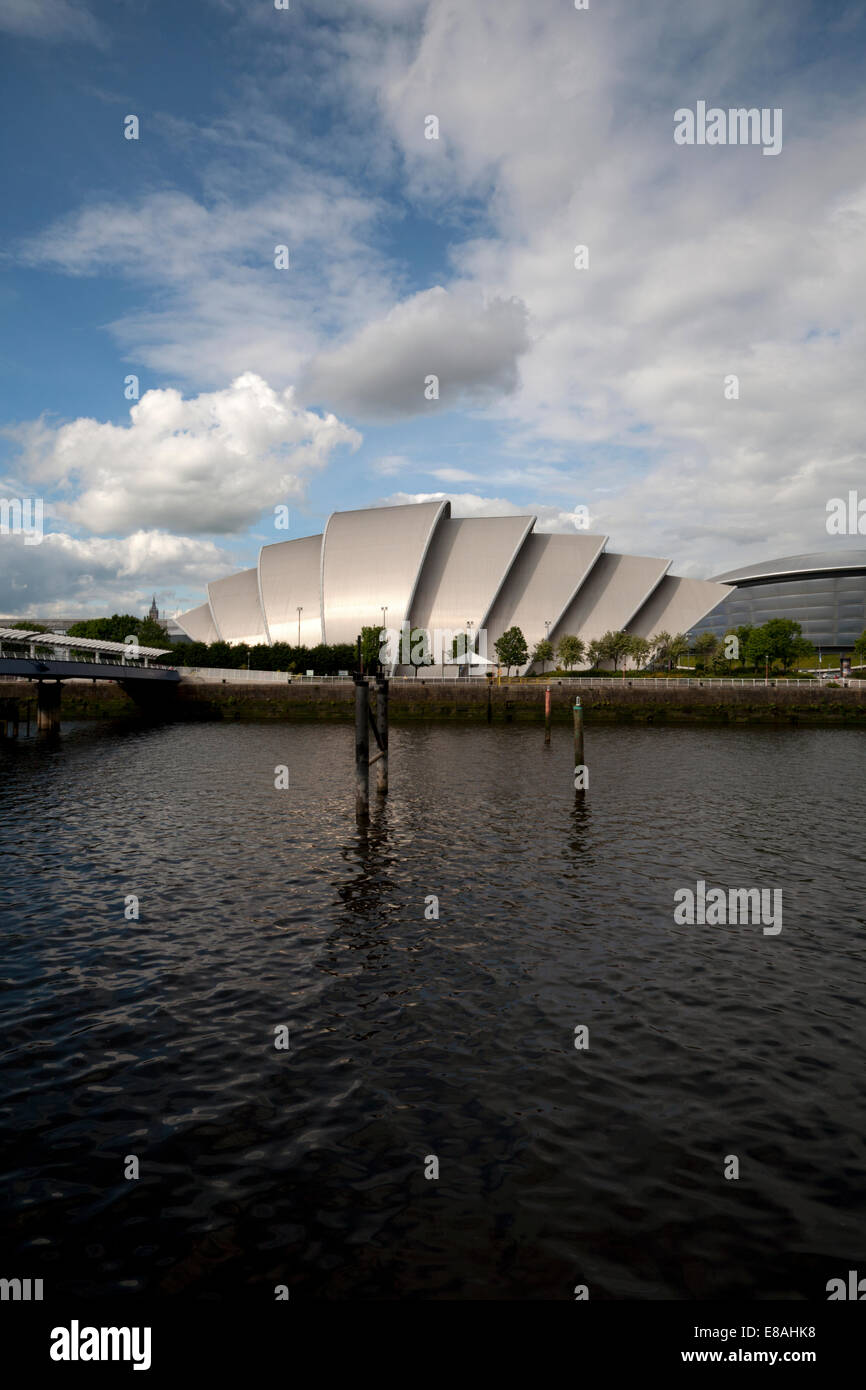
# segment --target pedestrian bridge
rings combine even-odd
[[[61,683],[68,679],[112,680],[121,685],[129,696],[141,704],[151,704],[155,699],[173,692],[180,682],[178,670],[157,664],[156,659],[169,654],[170,650],[141,646],[134,640],[122,643],[0,627],[0,676],[37,682],[37,728],[44,731],[55,730],[60,723]],[[5,712],[4,724],[17,732],[18,712],[11,709]]]

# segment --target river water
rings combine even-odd
[[[579,1284],[595,1299],[824,1299],[826,1282],[864,1264],[866,1089],[863,1084],[866,887],[862,820],[866,737],[856,730],[587,727],[588,795],[574,798],[569,730],[555,729],[549,750],[537,728],[392,728],[391,795],[363,835],[354,824],[349,726],[205,724],[148,728],[66,725],[59,743],[26,741],[0,750],[2,985],[3,1274],[44,1278],[47,1297],[113,1293],[268,1299],[284,1283],[293,1299],[572,1299]],[[702,879],[709,885],[782,889],[783,931],[768,935],[759,923],[677,926],[673,893]],[[289,768],[289,789],[274,788],[279,765]],[[288,1027],[289,1049],[274,1047],[279,1027]],[[124,917],[131,895],[139,899],[139,919]]]

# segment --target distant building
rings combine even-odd
[[[155,595],[153,595],[152,603],[147,615],[148,619],[157,622],[159,621],[159,612]]]
[[[511,625],[520,627],[531,648],[548,634],[554,645],[562,634],[575,634],[587,642],[619,628],[647,638],[662,630],[686,631],[730,592],[723,584],[669,575],[670,559],[609,553],[605,535],[536,533],[534,515],[452,519],[449,500],[332,513],[321,535],[262,546],[257,567],[209,583],[206,603],[178,616],[178,623],[195,641],[313,646],[354,642],[363,625],[399,630],[403,622],[427,631],[486,632],[489,657],[496,641]]]
[[[33,617],[27,614],[19,615],[0,617],[0,626],[8,627],[14,623],[25,622],[29,628],[33,629],[43,627],[54,633],[66,634],[70,626],[81,621],[81,616],[73,617]]]
[[[849,652],[866,626],[866,549],[842,549],[753,563],[717,577],[717,583],[732,586],[726,597],[693,628],[696,636],[706,631],[721,636],[742,625],[761,626],[773,618],[790,618],[800,623],[804,638],[826,653]]]
[[[165,629],[168,637],[172,644],[187,644],[192,640],[184,629],[179,624],[176,619],[169,617],[165,617],[161,620],[162,625]]]

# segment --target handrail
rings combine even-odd
[[[7,638],[0,645],[0,658],[12,660],[37,661],[43,663],[56,662],[78,664],[91,664],[121,666],[140,669],[178,670],[176,666],[158,662],[151,658],[129,656],[116,652],[102,652],[95,649],[46,646],[36,641],[25,643],[16,643]]]
[[[621,688],[628,686],[635,688],[722,686],[731,688],[746,687],[802,686],[823,689],[827,683],[813,678],[775,676],[767,680],[763,677],[640,677],[610,673],[609,675],[596,676],[502,677],[499,684],[534,686],[543,691],[546,683],[592,688],[605,687]],[[339,683],[352,684],[352,675],[314,675],[242,668],[190,667],[178,666],[180,676],[194,681],[295,684]],[[399,675],[388,677],[393,682],[399,682],[411,686],[417,684],[445,684],[464,689],[471,685],[484,690],[487,684],[485,676],[459,677],[420,674],[416,676]],[[854,687],[866,686],[866,681],[849,677],[847,684]]]

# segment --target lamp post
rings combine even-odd
[[[388,605],[381,606],[382,618],[382,631],[386,633],[386,641],[387,639],[387,631],[386,616],[388,609]],[[382,639],[380,637],[380,644]],[[381,644],[380,649],[381,651]]]
[[[467,654],[467,679],[471,678],[471,660],[473,648],[472,630],[473,624],[473,620],[467,620],[468,643]]]
[[[546,634],[546,640],[549,644],[549,640],[550,628],[551,624],[550,620],[545,620]],[[543,663],[543,675],[546,670],[546,659]]]
[[[301,644],[301,614],[303,610],[301,605],[297,607],[298,617],[298,648]]]

